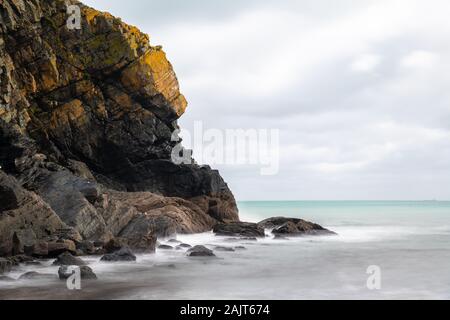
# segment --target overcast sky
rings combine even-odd
[[[149,34],[152,45],[162,45],[177,73],[182,90],[189,102],[189,109],[180,121],[182,127],[192,129],[194,121],[202,120],[206,128],[276,128],[280,129],[280,173],[274,176],[261,176],[259,167],[217,165],[239,200],[314,200],[429,199],[450,200],[450,1],[446,0],[283,0],[152,0],[148,1],[132,0],[87,0],[87,4],[118,16]]]

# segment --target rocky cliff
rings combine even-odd
[[[147,35],[107,13],[99,12],[76,1],[30,0],[0,0],[0,255],[20,254],[26,251],[43,256],[54,249],[78,247],[87,240],[103,243],[118,237],[134,248],[151,249],[157,236],[168,236],[176,232],[189,233],[211,230],[217,222],[239,220],[234,197],[217,171],[205,166],[173,164],[171,154],[176,142],[171,141],[172,133],[178,129],[177,120],[186,110],[187,102],[180,92],[177,78],[161,47],[151,46]],[[78,5],[81,10],[81,29],[69,29],[66,24],[69,17],[67,10],[67,4]]]

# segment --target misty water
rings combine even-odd
[[[178,235],[177,240],[194,245],[201,244],[213,248],[218,245],[228,247],[245,246],[245,250],[230,252],[215,251],[217,258],[188,258],[184,250],[158,250],[155,254],[139,255],[135,263],[102,263],[99,257],[84,257],[100,280],[82,282],[82,290],[69,292],[64,281],[57,280],[57,268],[51,265],[52,261],[44,261],[42,266],[23,266],[6,275],[16,279],[27,270],[53,274],[55,279],[0,282],[0,299],[450,299],[450,202],[349,202],[243,202],[239,203],[242,220],[255,221],[274,216],[300,217],[320,224],[338,233],[338,236],[293,238],[286,240],[274,240],[270,235],[264,240],[231,242],[225,237],[218,237],[210,233],[191,235]],[[367,268],[374,265],[381,269],[381,290],[370,290],[367,286]]]

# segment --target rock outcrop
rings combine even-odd
[[[178,128],[177,119],[186,111],[187,101],[180,92],[177,77],[160,46],[151,46],[147,35],[107,13],[99,12],[76,1],[22,0],[2,0],[0,4],[0,255],[5,256],[26,252],[35,256],[45,256],[50,248],[56,248],[55,255],[74,249],[86,240],[105,243],[116,237],[127,239],[129,247],[154,250],[157,236],[208,231],[218,222],[238,221],[238,212],[233,195],[218,172],[208,167],[194,164],[176,164],[171,161],[171,155],[177,143],[172,137]],[[80,29],[69,28],[67,23],[71,18],[67,5],[76,5],[81,11]]]
[[[283,236],[300,236],[323,235],[336,235],[336,233],[325,228],[317,224],[300,219],[295,218],[275,217],[261,221],[258,224],[259,227],[267,229],[272,229],[272,233],[279,238],[283,238]]]
[[[263,227],[255,223],[237,222],[233,222],[229,223],[217,223],[213,229],[214,233],[219,236],[240,237],[265,237],[265,232]]]

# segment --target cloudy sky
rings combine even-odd
[[[183,91],[189,102],[189,109],[180,122],[182,127],[192,129],[195,121],[202,121],[205,129],[261,128],[280,129],[280,172],[273,176],[261,176],[258,166],[217,165],[239,200],[314,200],[429,199],[450,200],[450,1],[446,0],[264,0],[127,0],[87,0],[87,4],[118,16],[149,34],[152,45],[162,45],[176,71]]]

